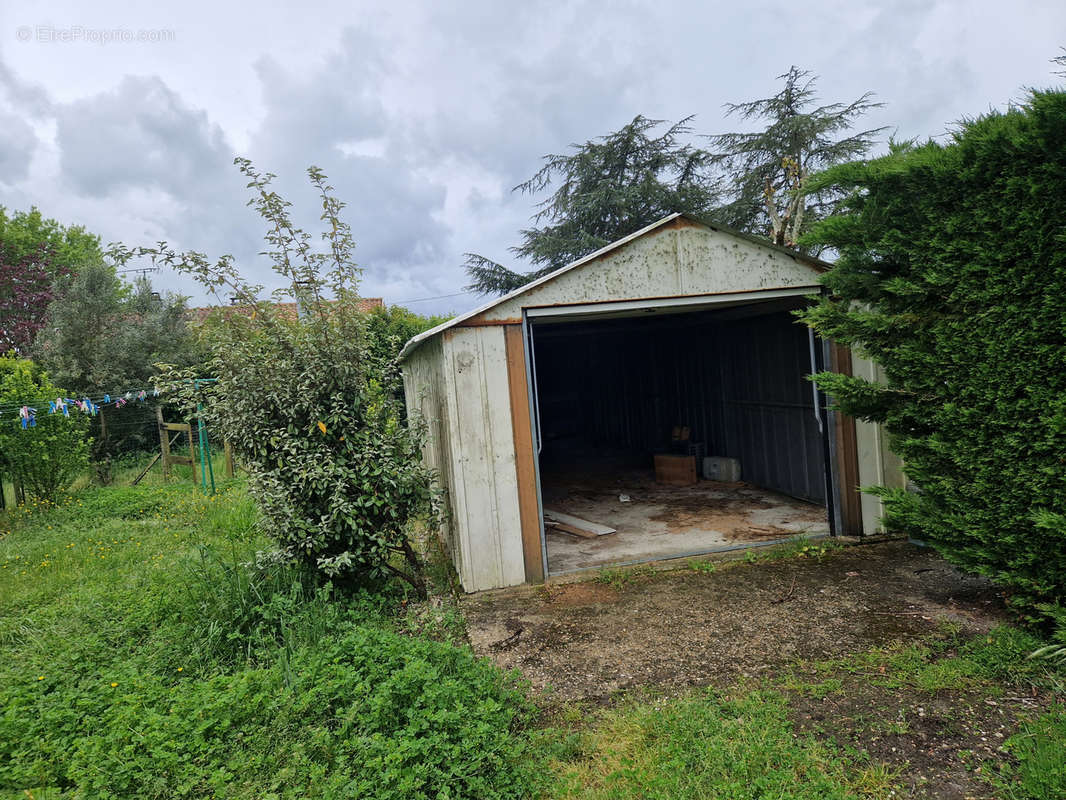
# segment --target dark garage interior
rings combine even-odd
[[[817,536],[829,533],[825,503],[825,447],[815,412],[808,331],[791,313],[800,301],[788,299],[682,313],[665,309],[620,318],[534,323],[532,333],[536,408],[539,416],[539,460],[549,573],[557,574],[606,565],[669,558],[768,543],[799,535]],[[721,462],[715,480],[704,478],[704,456],[736,460]]]

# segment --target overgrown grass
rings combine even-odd
[[[1024,724],[1019,732],[1007,740],[1004,747],[1015,760],[994,774],[993,781],[1005,800],[1061,800],[1066,794],[1066,706],[1059,704],[1054,709],[1032,721]]]
[[[1021,629],[1002,625],[985,636],[970,638],[947,626],[912,644],[896,643],[831,661],[798,663],[794,672],[732,687],[689,692],[680,697],[635,696],[612,708],[597,711],[578,706],[557,711],[552,727],[539,733],[538,743],[557,776],[551,797],[592,800],[654,798],[684,800],[700,798],[777,798],[791,800],[909,796],[901,777],[907,762],[874,759],[862,744],[829,730],[803,733],[794,726],[790,714],[795,696],[821,699],[855,690],[856,685],[909,692],[919,703],[949,691],[983,704],[985,698],[1035,690],[1062,696],[1062,674],[1052,665],[1026,657],[1041,642]],[[1066,796],[1066,705],[1024,720],[1016,734],[1006,740],[1001,760],[975,765],[990,790],[1009,800],[1056,800]],[[871,707],[868,735],[904,736],[912,732],[906,714],[883,715]]]
[[[209,498],[187,483],[167,486],[90,488],[76,493],[55,508],[36,504],[5,515],[0,549],[0,797],[124,798],[447,797],[518,797],[529,793],[536,770],[521,731],[531,709],[518,682],[452,642],[463,636],[457,612],[446,603],[420,610],[399,589],[381,586],[375,594],[342,595],[272,556],[272,547],[255,531],[256,511],[237,483]]]
[[[805,670],[816,675],[814,679],[793,673],[783,680],[788,689],[815,695],[842,688],[838,675],[861,676],[869,685],[889,689],[909,688],[927,692],[980,689],[991,695],[1000,695],[1009,689],[1014,690],[1039,688],[1061,693],[1065,687],[1063,673],[1049,662],[1030,659],[1029,655],[1043,644],[1042,640],[1020,628],[1002,624],[985,635],[973,639],[962,635],[956,626],[946,626],[918,641],[906,643],[896,642],[839,659],[805,665]]]
[[[0,616],[0,799],[102,798],[286,798],[290,797],[515,798],[879,798],[900,792],[901,764],[881,762],[829,732],[801,733],[789,719],[793,700],[839,696],[856,680],[881,690],[929,694],[960,692],[988,698],[1009,693],[1062,693],[1062,672],[1026,656],[1042,643],[1020,629],[1004,626],[974,640],[947,626],[915,642],[889,645],[830,661],[797,665],[793,672],[725,689],[692,691],[680,697],[637,696],[598,711],[579,706],[555,711],[552,727],[529,733],[535,713],[520,682],[475,657],[465,643],[465,625],[458,607],[446,599],[416,604],[400,588],[386,586],[354,596],[339,593],[277,558],[256,529],[257,511],[238,482],[207,498],[190,484],[87,488],[54,505],[32,504],[0,518]],[[1032,715],[1005,743],[1003,762],[980,765],[991,790],[1008,800],[1046,800],[1066,796],[1066,713],[1061,704]],[[595,579],[616,589],[636,590],[652,570],[606,570]],[[884,735],[908,735],[908,716],[873,720]],[[823,543],[807,541],[782,551],[790,557],[823,558]],[[687,568],[709,574],[712,562],[690,561]],[[445,564],[433,569],[444,586],[451,581]]]
[[[881,765],[855,764],[831,744],[796,734],[787,716],[787,703],[780,693],[755,689],[724,693],[709,689],[684,698],[630,704],[603,713],[590,730],[561,737],[555,734],[555,768],[561,776],[554,795],[560,798],[661,798],[667,800],[714,797],[723,800],[769,797],[785,800],[804,798],[834,799],[888,796],[895,776]]]

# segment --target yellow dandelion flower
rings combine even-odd
[[[118,684],[117,682],[113,682],[109,685],[113,688],[118,686]]]

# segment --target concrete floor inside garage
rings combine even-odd
[[[653,470],[633,469],[588,475],[552,471],[544,476],[543,495],[544,507],[616,529],[618,532],[588,539],[548,529],[546,533],[548,572],[554,575],[624,563],[657,560],[769,543],[797,536],[817,536],[829,534],[825,507],[741,482],[720,482],[701,480],[694,486],[673,486],[656,484]]]

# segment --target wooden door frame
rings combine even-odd
[[[832,415],[834,421],[835,455],[836,468],[834,476],[834,489],[841,516],[841,535],[860,536],[864,533],[863,526],[856,425],[854,418],[835,411]],[[829,370],[848,376],[853,374],[851,349],[836,342],[829,341]]]
[[[510,324],[504,326],[509,389],[522,542],[526,583],[544,583],[546,575],[537,457],[534,444],[531,393],[531,385],[529,380],[527,339],[524,325]]]

